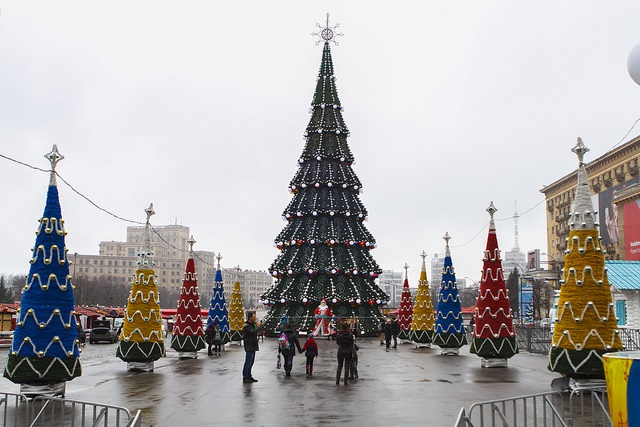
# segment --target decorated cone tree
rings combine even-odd
[[[335,41],[335,27],[329,27],[327,16],[327,26],[319,33],[324,41],[323,55],[311,108],[311,118],[305,133],[306,144],[298,163],[298,170],[289,187],[293,197],[283,214],[287,224],[275,241],[280,253],[269,269],[276,281],[261,297],[262,302],[271,307],[265,318],[265,328],[273,333],[285,314],[293,326],[299,330],[310,332],[316,324],[314,312],[324,298],[333,314],[342,319],[356,318],[363,334],[375,334],[382,317],[379,307],[388,302],[388,296],[375,282],[381,270],[369,252],[375,247],[375,240],[364,224],[368,214],[359,197],[362,185],[352,168],[354,158],[347,143],[349,132],[343,120],[341,103],[338,97],[329,42]]]
[[[482,367],[507,367],[507,359],[519,352],[513,322],[513,318],[506,286],[504,279],[494,220],[493,216],[497,210],[491,201],[488,211],[490,216],[490,221],[486,249],[484,253],[483,267],[478,298],[475,311],[475,326],[470,351],[482,358]]]
[[[187,264],[183,283],[177,307],[176,320],[173,329],[171,348],[179,352],[179,358],[196,358],[199,350],[205,348],[204,331],[201,318],[200,300],[198,289],[197,275],[193,255],[193,246],[195,241],[192,235],[188,242],[190,246],[190,254]]]
[[[422,267],[421,271],[413,309],[410,331],[410,340],[417,345],[430,345],[433,338],[434,326],[434,313],[426,270],[425,259],[427,255],[423,250],[421,255],[422,259]]]
[[[443,238],[446,243],[446,249],[440,290],[438,296],[438,302],[436,310],[436,315],[433,340],[433,344],[438,345],[441,349],[441,354],[451,355],[455,355],[459,354],[459,348],[467,344],[459,295],[456,278],[449,247],[449,236],[447,232]]]
[[[3,376],[15,383],[21,384],[21,393],[33,396],[40,395],[65,395],[65,382],[81,375],[74,298],[65,242],[66,233],[60,207],[55,169],[58,162],[64,158],[54,144],[52,151],[45,156],[51,163],[50,179],[44,212],[37,230],[35,244],[32,252],[31,265],[23,291],[17,321],[5,370]]]
[[[236,277],[233,289],[230,296],[229,309],[229,325],[230,329],[229,336],[229,341],[241,341],[243,337],[242,335],[242,331],[245,320],[244,315],[243,298],[240,283]],[[238,266],[237,268],[238,272],[240,269]]]
[[[217,255],[217,267],[210,306],[208,314],[207,326],[213,322],[220,328],[221,336],[221,342],[223,345],[231,340],[230,331],[229,316],[225,299],[223,282],[220,264],[222,258],[220,254]]]
[[[132,287],[127,302],[124,315],[124,321],[121,331],[116,352],[116,356],[126,362],[129,370],[154,371],[154,362],[165,355],[164,337],[162,331],[162,320],[153,253],[150,246],[150,218],[154,213],[152,203],[145,211],[147,217],[143,237],[142,247],[138,255],[137,268],[132,283]]]
[[[604,379],[602,354],[622,350],[611,294],[611,286],[608,280],[604,259],[605,252],[602,247],[598,228],[597,217],[592,205],[586,167],[583,162],[584,154],[589,150],[578,137],[577,145],[571,150],[578,155],[579,161],[577,188],[569,222],[570,231],[567,240],[563,277],[560,283],[560,291],[549,358],[549,369],[579,381]]]
[[[398,336],[401,340],[408,340],[410,337],[410,332],[412,320],[413,306],[412,298],[408,280],[408,270],[409,266],[406,262],[404,267],[405,271],[405,278],[402,291],[400,304],[398,312],[398,320],[400,327],[400,332]]]

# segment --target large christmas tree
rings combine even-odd
[[[565,255],[565,260],[556,317],[549,358],[549,369],[575,379],[604,379],[602,357],[604,353],[622,350],[611,294],[611,286],[609,282],[604,261],[605,252],[601,245],[597,219],[597,212],[593,209],[586,167],[583,162],[584,154],[589,150],[578,137],[577,145],[571,150],[579,156],[578,179],[574,202],[571,208],[570,228]]]
[[[208,314],[207,326],[213,322],[219,327],[221,332],[222,344],[228,343],[231,339],[229,320],[229,315],[225,298],[223,281],[220,263],[222,257],[219,253],[216,258],[217,260],[217,267],[210,306]]]
[[[493,216],[497,210],[492,201],[487,211],[490,215],[490,222],[487,242],[484,254],[482,276],[480,283],[480,289],[475,311],[475,325],[470,351],[482,357],[482,367],[507,367],[507,359],[519,352],[513,322],[513,317],[503,273],[494,220]]]
[[[228,335],[230,341],[241,341],[243,337],[242,330],[245,322],[245,318],[243,302],[243,296],[240,283],[237,276],[230,296],[229,307],[229,323],[230,331]],[[238,274],[241,267],[237,267]]]
[[[142,247],[138,255],[137,268],[132,283],[132,287],[126,304],[124,320],[116,352],[116,356],[126,362],[128,370],[154,371],[154,362],[165,355],[164,337],[162,331],[162,322],[158,289],[156,278],[154,257],[150,244],[150,216],[155,214],[152,203],[145,211],[147,217],[143,237]]]
[[[427,254],[423,251],[421,255],[422,259],[422,266],[412,314],[410,340],[417,345],[430,344],[432,340],[434,331],[434,310],[432,304],[430,291],[427,277],[425,261]]]
[[[32,395],[64,395],[65,382],[81,375],[73,291],[65,242],[66,233],[60,207],[55,169],[58,162],[64,158],[54,145],[52,151],[45,156],[51,163],[50,179],[44,211],[37,230],[35,244],[32,251],[31,265],[22,296],[18,317],[4,374],[12,382],[21,384],[21,392]]]
[[[410,332],[412,320],[413,308],[413,303],[408,280],[408,270],[409,266],[405,262],[405,276],[399,309],[398,310],[398,321],[401,330],[398,336],[401,340],[408,340],[410,337]]]
[[[197,275],[195,269],[195,264],[193,256],[193,245],[195,241],[192,235],[188,242],[190,246],[190,254],[185,271],[185,275],[177,307],[175,324],[173,328],[173,334],[171,344],[171,348],[179,352],[179,358],[196,358],[199,350],[205,348],[204,331],[201,318],[200,299],[198,289]]]
[[[277,281],[261,297],[262,302],[271,307],[265,319],[265,328],[272,333],[285,314],[296,329],[309,332],[315,325],[314,311],[324,297],[333,314],[342,319],[357,318],[363,333],[375,334],[382,317],[378,306],[388,303],[388,296],[375,282],[381,270],[370,253],[377,243],[364,225],[368,213],[359,198],[362,185],[352,169],[354,158],[347,143],[349,133],[342,116],[342,109],[337,92],[329,42],[335,39],[334,27],[329,27],[327,17],[327,26],[319,33],[324,41],[323,55],[311,108],[311,118],[305,132],[306,144],[298,163],[299,169],[288,187],[294,196],[283,214],[287,224],[276,240],[276,246],[281,252],[269,269]]]
[[[450,237],[447,232],[443,238],[446,243],[446,249],[440,290],[438,296],[438,302],[436,310],[436,316],[433,340],[433,344],[438,345],[441,349],[442,354],[453,355],[459,354],[459,348],[467,344],[462,315],[461,306],[455,273],[449,247],[449,243]]]

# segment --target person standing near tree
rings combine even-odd
[[[342,369],[344,365],[344,385],[348,385],[348,378],[354,350],[354,339],[353,335],[349,329],[349,325],[347,322],[343,322],[340,327],[340,331],[337,335],[336,340],[338,347],[337,357],[338,361],[338,365],[336,373],[336,385],[339,385]]]
[[[245,352],[245,360],[243,368],[243,383],[250,383],[257,382],[257,379],[253,378],[251,370],[255,360],[255,353],[259,351],[258,340],[258,334],[262,326],[262,322],[256,322],[256,312],[251,311],[247,313],[247,319],[242,329],[243,335],[243,344]]]
[[[302,350],[297,335],[297,333],[289,323],[286,323],[283,327],[283,333],[286,337],[286,339],[282,341],[284,344],[283,348],[279,347],[278,351],[283,355],[284,359],[284,365],[285,375],[290,378],[293,365],[293,359],[296,353],[296,348],[301,354]]]
[[[393,348],[397,350],[397,339],[398,335],[400,332],[400,326],[397,318],[394,316],[392,319],[390,327],[390,331],[393,338],[394,343]],[[389,345],[387,345],[388,349]]]

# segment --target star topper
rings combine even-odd
[[[194,252],[193,251],[193,246],[196,242],[192,234],[190,238],[187,242],[189,244],[190,248],[190,253]]]
[[[446,243],[446,247],[450,246],[449,245],[449,241],[451,238],[448,233],[449,232],[445,232],[445,236],[443,236],[443,240],[444,239]]]
[[[423,250],[421,254],[419,255],[423,258],[423,262],[424,262],[426,257],[427,257],[428,254]]]
[[[50,186],[56,186],[57,184],[55,175],[57,174],[55,170],[58,162],[64,159],[64,156],[59,153],[58,149],[56,144],[54,144],[51,151],[44,156],[46,158],[50,161],[51,165],[50,182]]]
[[[576,146],[571,149],[571,151],[577,154],[579,159],[579,164],[582,165],[583,163],[584,156],[590,149],[584,145],[584,144],[581,137],[578,137]]]
[[[319,37],[315,44],[318,45],[321,41],[328,42],[334,42],[335,45],[339,45],[335,38],[339,36],[343,36],[343,34],[336,32],[336,28],[340,25],[339,23],[331,27],[329,24],[329,13],[327,13],[326,17],[326,26],[322,28],[321,24],[317,23],[316,22],[316,26],[321,30],[310,35]]]
[[[217,257],[216,255],[217,263],[217,269],[220,270],[220,262],[222,258],[221,253],[218,253]]]
[[[405,261],[404,270],[405,268],[405,277],[409,276],[408,275],[408,272],[409,266]]]

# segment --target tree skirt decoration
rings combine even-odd
[[[202,325],[200,303],[197,278],[193,256],[193,245],[195,241],[192,235],[188,242],[190,246],[190,256],[187,262],[184,281],[178,303],[176,314],[176,320],[173,330],[171,348],[179,352],[181,358],[196,358],[198,350],[205,348],[204,330]]]
[[[513,324],[513,318],[503,274],[500,252],[498,245],[495,224],[493,216],[497,210],[492,201],[487,209],[490,215],[490,222],[487,242],[484,254],[482,277],[480,283],[480,288],[474,316],[475,323],[470,351],[483,358],[482,367],[507,367],[506,360],[519,352]],[[488,359],[500,359],[500,361],[492,361]]]
[[[221,334],[221,344],[223,345],[231,341],[231,335],[229,321],[229,316],[225,299],[223,282],[221,270],[220,261],[222,258],[220,254],[216,258],[218,262],[215,278],[208,316],[207,325],[211,324],[213,321],[220,328]]]
[[[433,343],[441,348],[443,354],[458,355],[458,349],[467,343],[463,322],[463,319],[456,278],[449,247],[449,243],[450,237],[447,232],[443,238],[446,243],[446,247],[444,263],[442,274],[441,286],[438,297]]]
[[[427,254],[423,251],[421,255],[422,259],[422,268],[420,276],[414,304],[411,325],[410,340],[417,345],[431,343],[434,331],[434,312],[431,300],[431,296],[427,277],[425,261]]]
[[[230,329],[229,338],[230,341],[241,341],[243,337],[242,335],[242,331],[245,321],[243,302],[243,298],[240,283],[236,278],[233,289],[230,296],[229,311],[229,325]],[[238,266],[237,270],[240,270]]]
[[[23,289],[16,328],[13,334],[11,347],[4,373],[4,377],[29,389],[31,395],[64,394],[64,382],[81,375],[73,292],[65,242],[66,233],[60,207],[55,168],[58,161],[64,158],[54,145],[52,151],[45,156],[51,163],[51,173],[44,212],[37,230],[35,243],[32,253],[31,264],[25,287]]]
[[[311,118],[305,133],[306,144],[298,161],[298,170],[288,187],[294,196],[282,215],[288,223],[275,240],[280,253],[269,269],[276,282],[260,297],[261,302],[270,308],[264,319],[266,329],[273,333],[285,314],[293,327],[301,331],[311,332],[316,324],[314,311],[323,298],[335,316],[342,319],[356,318],[362,334],[375,335],[379,324],[383,318],[379,308],[388,302],[389,297],[375,282],[381,270],[369,252],[376,247],[374,238],[365,226],[367,212],[359,197],[362,185],[352,167],[354,159],[347,142],[349,132],[342,115],[342,109],[337,92],[329,43],[336,34],[328,24],[321,32],[324,42],[323,54],[316,86],[310,110]]]
[[[584,154],[589,150],[578,137],[577,145],[572,149],[579,157],[578,181],[569,222],[570,232],[566,242],[565,260],[553,336],[549,359],[549,369],[575,379],[604,379],[602,354],[623,350],[620,338],[611,293],[611,286],[609,282],[604,261],[605,253],[601,246],[601,240],[598,229],[597,214],[592,205],[586,167],[583,162]]]
[[[398,312],[398,320],[400,327],[400,332],[398,336],[401,340],[409,340],[410,336],[410,332],[413,310],[413,306],[411,293],[408,281],[408,270],[409,266],[405,262],[405,278],[402,291],[400,304]]]
[[[153,268],[155,265],[150,245],[150,216],[155,214],[152,203],[146,210],[147,218],[143,238],[142,248],[138,255],[138,267],[132,282],[132,286],[124,313],[124,320],[116,352],[117,357],[128,363],[128,369],[149,371],[153,370],[153,362],[165,356],[165,350],[158,290],[155,271]]]

